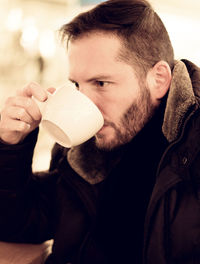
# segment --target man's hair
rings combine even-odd
[[[158,61],[163,60],[167,62],[172,70],[174,62],[174,55],[173,50],[169,36],[163,23],[151,6],[146,0],[108,0],[96,6],[92,9],[77,16],[69,23],[63,25],[60,31],[62,40],[67,40],[67,45],[70,40],[74,40],[90,33],[95,32],[102,32],[117,35],[122,42],[122,49],[119,55],[121,59],[129,64],[136,66],[141,71],[146,74],[148,70],[154,66]]]

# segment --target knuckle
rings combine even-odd
[[[25,109],[23,108],[19,108],[17,116],[19,119],[24,117],[26,113]]]
[[[29,81],[29,86],[33,86],[38,85],[37,82],[31,81],[30,83]]]
[[[27,98],[26,101],[25,105],[27,109],[32,107],[33,101],[32,100],[34,99],[30,98]]]
[[[16,89],[16,95],[17,95],[21,94],[22,90],[23,89],[18,89],[20,88]]]
[[[30,81],[26,87],[25,85],[25,89],[32,89],[30,90],[34,89],[39,86],[38,83],[31,81],[31,83]]]
[[[36,82],[28,82],[30,83],[26,84],[23,88],[19,90],[17,94],[25,97],[31,97],[32,93],[32,91],[36,88],[34,87],[38,86]]]
[[[25,90],[32,86],[33,84],[34,86],[34,82],[32,81],[30,82],[29,82],[24,86],[23,90]]]
[[[16,128],[16,131],[22,132],[26,130],[26,123],[24,122],[19,122]]]
[[[5,102],[5,106],[13,104],[14,97],[11,97],[11,96],[7,98]]]

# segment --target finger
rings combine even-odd
[[[16,120],[20,120],[29,124],[31,124],[35,121],[31,115],[29,115],[29,114],[25,109],[20,107],[13,106],[11,107],[7,110],[7,116],[11,119]]]
[[[20,120],[14,120],[10,119],[9,122],[4,123],[3,128],[2,126],[3,130],[12,132],[12,131],[14,132],[15,131],[23,133],[27,133],[28,132],[30,128],[30,124],[27,123]]]
[[[24,87],[24,89],[18,93],[20,96],[31,97],[33,96],[34,97],[38,100],[42,102],[46,100],[48,97],[47,93],[39,84],[35,82],[32,82],[30,83]]]
[[[53,87],[50,87],[46,90],[50,93],[52,94],[57,90]]]
[[[37,120],[37,121],[41,119],[41,114],[38,106],[35,101],[31,98],[29,98],[21,96],[17,96],[15,97],[11,97],[7,99],[6,106],[7,104],[7,109],[14,107],[18,107],[16,109],[16,111],[18,111],[18,108],[22,108],[22,110],[19,110],[19,113],[17,112],[15,113],[20,115],[19,116],[19,118],[21,117],[20,114],[23,114],[24,111],[35,120]],[[11,110],[12,109],[8,110],[11,111]]]

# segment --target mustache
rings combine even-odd
[[[104,126],[110,126],[114,128],[116,128],[116,126],[113,122],[106,120],[104,120]]]
[[[104,126],[108,126],[113,128],[117,134],[121,134],[120,128],[113,122],[112,121],[104,120]]]

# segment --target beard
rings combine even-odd
[[[114,130],[114,137],[111,141],[106,140],[106,135],[100,134],[96,136],[96,144],[97,148],[107,151],[115,149],[130,142],[142,129],[145,125],[152,117],[155,111],[156,107],[153,103],[151,97],[149,89],[144,85],[141,89],[139,97],[132,103],[121,117],[119,125],[117,125],[111,121],[105,120],[104,125],[112,127]]]

